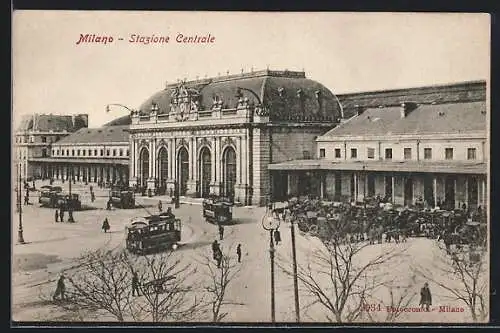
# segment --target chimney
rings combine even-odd
[[[401,113],[401,119],[402,119],[408,116],[409,113],[418,107],[418,104],[413,102],[403,102],[400,107]]]
[[[362,114],[365,110],[365,108],[359,105],[355,105],[354,108],[355,106],[356,115],[358,115],[358,116]]]

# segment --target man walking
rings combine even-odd
[[[107,218],[104,219],[106,220],[104,220],[102,225],[102,229],[106,234],[109,229],[110,229],[110,225]]]
[[[432,305],[432,298],[430,290],[428,286],[428,283],[426,282],[421,290],[420,295],[421,295],[420,304],[421,308],[425,308],[426,311],[429,311],[430,305]]]
[[[53,296],[53,300],[56,300],[58,296],[60,296],[60,300],[64,300],[65,296],[65,285],[64,281],[65,277],[63,273],[58,280],[57,283],[56,290]]]
[[[57,209],[55,211],[55,221],[56,223],[59,222],[59,213]]]
[[[159,200],[158,205],[158,209],[161,214],[162,211],[162,204],[161,200]]]
[[[60,208],[59,214],[60,216],[60,222],[64,222],[64,212],[63,208]]]
[[[241,244],[238,244],[237,248],[236,250],[238,259],[238,263],[241,263],[241,254],[242,256],[241,248]]]
[[[219,224],[219,232],[220,240],[223,240],[224,233],[224,229],[223,225]]]
[[[139,289],[139,280],[136,272],[133,272],[132,283],[132,296],[140,296]]]

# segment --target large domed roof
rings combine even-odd
[[[290,121],[337,121],[341,116],[341,107],[335,95],[328,89],[318,82],[306,78],[304,72],[286,71],[275,71],[266,70],[260,71],[178,83],[167,85],[165,89],[156,93],[145,101],[139,108],[141,114],[145,115],[149,114],[154,102],[158,107],[158,114],[164,114],[169,113],[172,94],[181,87],[199,96],[199,110],[210,110],[215,100],[222,101],[223,109],[235,108],[241,98],[248,98],[249,102],[255,105],[261,103],[268,107],[271,120]]]
[[[131,123],[131,119],[130,115],[126,115],[115,119],[103,125],[104,127],[115,126],[130,125]]]

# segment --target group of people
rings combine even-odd
[[[65,222],[64,219],[64,215],[65,211],[64,208],[60,208],[58,211],[56,208],[54,217],[56,223],[61,222]],[[68,209],[68,222],[74,222],[73,211],[72,209]]]
[[[212,244],[212,255],[213,259],[217,262],[217,267],[220,268],[223,258],[223,254],[220,245],[216,239]],[[236,252],[238,263],[241,263],[242,257],[242,247],[241,243],[239,243],[236,248]]]

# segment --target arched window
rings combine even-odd
[[[189,177],[189,155],[187,149],[183,147],[179,149],[177,160],[178,164],[177,173],[177,180],[179,183],[179,195],[185,195],[187,191],[187,184]]]
[[[233,198],[234,196],[234,188],[236,181],[236,152],[232,147],[228,147],[224,150],[222,163],[223,167],[223,195]]]
[[[203,147],[200,152],[199,163],[199,177],[200,189],[201,187],[200,193],[201,197],[208,197],[210,192],[211,172],[212,165],[211,164],[211,153],[209,147]]]
[[[147,184],[147,180],[149,176],[149,152],[147,148],[142,148],[142,149],[139,156],[140,156],[139,165],[140,171],[138,176],[140,177],[139,182],[140,186],[146,186]]]

